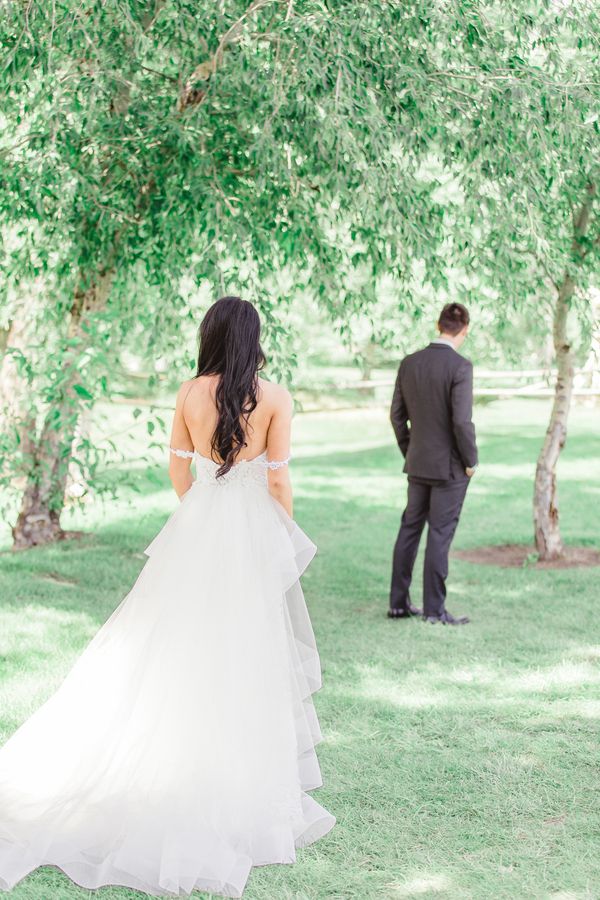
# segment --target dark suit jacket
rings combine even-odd
[[[472,422],[473,370],[472,363],[447,344],[431,343],[429,346],[404,358],[400,364],[391,407],[391,420],[400,449],[406,460],[404,470],[410,476],[427,480],[446,480],[465,476],[465,469],[477,465],[478,458],[474,426]]]

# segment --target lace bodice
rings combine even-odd
[[[288,465],[291,458],[272,461],[267,459],[267,450],[250,460],[240,460],[224,475],[217,479],[216,474],[220,464],[196,451],[190,451],[173,448],[169,448],[171,453],[180,458],[190,458],[195,462],[196,476],[195,483],[207,484],[221,486],[237,483],[257,483],[266,485],[268,469],[276,470]]]

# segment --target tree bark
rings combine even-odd
[[[14,311],[10,327],[7,332],[2,361],[0,365],[0,430],[6,443],[6,457],[3,463],[10,467],[10,475],[11,479],[19,475],[19,467],[14,466],[15,455],[21,462],[23,471],[27,471],[35,445],[36,427],[36,414],[35,407],[30,400],[31,386],[27,377],[23,377],[16,359],[20,355],[31,365],[29,356],[31,335],[36,326],[37,307],[33,298],[27,297]]]
[[[60,525],[60,517],[63,510],[70,458],[79,420],[81,400],[73,389],[80,376],[77,366],[77,347],[67,354],[62,367],[63,381],[59,395],[47,411],[39,438],[32,449],[31,464],[17,520],[12,529],[14,548],[21,549],[62,539],[67,535]],[[103,308],[107,299],[114,272],[110,270],[101,274],[93,285],[87,291],[79,290],[75,292],[70,311],[67,338],[69,342],[82,337],[82,326],[89,315]]]
[[[15,311],[10,327],[7,331],[4,342],[2,361],[0,367],[0,424],[4,429],[10,425],[17,425],[15,418],[20,417],[26,386],[19,372],[19,368],[13,354],[24,355],[28,346],[31,318],[27,311],[27,304],[24,302],[19,309]]]
[[[553,406],[543,445],[537,461],[534,497],[534,528],[536,549],[540,559],[547,560],[556,559],[562,555],[563,547],[560,532],[557,493],[556,467],[560,453],[565,444],[567,435],[567,423],[571,402],[574,373],[573,351],[567,336],[567,325],[570,302],[574,289],[574,280],[566,273],[558,291],[554,315],[553,333],[557,372]]]
[[[362,347],[359,353],[361,372],[361,380],[366,382],[371,380],[374,363],[374,346],[370,338],[367,343]],[[375,387],[362,388],[362,395],[366,397],[375,397]]]
[[[0,353],[4,354],[8,345],[12,328],[12,321],[9,326],[0,328]]]
[[[574,353],[568,337],[568,322],[570,307],[576,284],[573,272],[584,260],[586,253],[584,244],[589,225],[596,186],[589,184],[587,188],[587,197],[575,216],[570,265],[557,287],[553,326],[553,338],[557,369],[554,399],[549,424],[537,462],[535,480],[533,508],[535,545],[540,560],[558,559],[563,553],[563,545],[560,533],[556,469],[560,454],[566,442],[568,417],[572,398],[574,375]]]

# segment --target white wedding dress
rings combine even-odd
[[[82,887],[121,884],[156,896],[183,896],[197,889],[240,898],[252,866],[295,861],[295,850],[323,836],[336,819],[305,792],[322,785],[315,747],[321,737],[311,695],[320,685],[320,662],[299,579],[317,549],[267,491],[267,454],[239,463],[221,479],[215,477],[217,464],[195,453],[196,480],[166,524],[145,551],[149,557],[133,588],[88,645],[56,693],[16,731],[0,751],[0,888],[6,891],[39,865],[56,865]]]

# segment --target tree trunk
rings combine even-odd
[[[8,345],[12,328],[12,322],[9,326],[5,327],[0,327],[0,353],[4,354],[5,351]]]
[[[360,362],[361,381],[366,382],[370,381],[372,377],[375,360],[375,347],[372,340],[368,339],[367,343],[358,348],[357,354]],[[375,396],[375,387],[368,387],[361,390],[361,396],[366,398]]]
[[[535,545],[540,560],[551,560],[559,558],[564,552],[559,525],[556,468],[560,453],[566,442],[568,417],[572,398],[574,375],[574,355],[568,336],[568,318],[571,302],[575,289],[575,281],[572,271],[565,271],[562,281],[557,287],[557,293],[553,325],[553,338],[557,369],[554,400],[549,423],[542,448],[539,455],[536,469],[533,506]],[[586,254],[584,241],[588,228],[596,188],[590,184],[587,189],[587,197],[574,219],[574,230],[571,251],[571,270],[581,265]]]
[[[3,351],[3,356],[0,368],[0,425],[4,428],[14,425],[16,416],[20,415],[25,389],[25,383],[20,374],[19,369],[12,351],[19,355],[24,354],[27,348],[30,322],[27,312],[27,307],[24,302],[19,310],[15,312],[13,319],[5,337]]]
[[[567,423],[573,389],[574,367],[573,352],[567,336],[568,313],[574,289],[574,283],[570,275],[566,274],[558,292],[555,310],[553,331],[557,370],[554,400],[550,420],[543,445],[537,461],[534,498],[534,524],[536,549],[540,559],[549,560],[561,557],[563,549],[559,526],[556,475],[556,465],[567,436]]]
[[[10,478],[18,477],[20,471],[27,471],[35,445],[36,425],[36,415],[35,408],[30,399],[31,387],[27,378],[21,372],[16,358],[20,356],[27,358],[29,350],[31,335],[36,326],[36,310],[33,299],[26,298],[15,311],[6,338],[4,353],[0,367],[0,430],[6,440],[7,465],[11,467]],[[15,456],[22,462],[22,466],[14,466]]]
[[[80,413],[81,399],[74,390],[74,386],[81,376],[77,366],[78,347],[74,347],[67,353],[62,367],[63,381],[59,395],[47,411],[43,426],[32,455],[32,464],[24,491],[17,521],[12,529],[14,548],[21,549],[62,539],[66,534],[60,523],[60,517],[63,510],[70,458]],[[67,337],[69,343],[82,336],[82,325],[89,315],[103,307],[108,295],[114,271],[110,270],[101,274],[96,283],[86,291],[76,291],[71,308]]]

